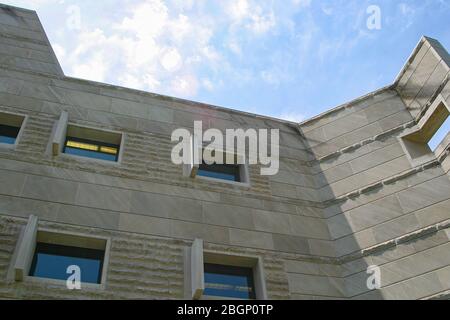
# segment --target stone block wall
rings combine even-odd
[[[447,164],[448,140],[447,138],[436,151],[435,160],[419,166],[413,166],[408,159],[398,137],[407,130],[414,127],[426,113],[428,107],[438,98],[448,99],[447,85],[449,55],[436,40],[424,37],[394,84],[324,114],[301,125],[302,131],[309,142],[310,149],[316,156],[324,184],[322,195],[325,206],[323,213],[328,225],[336,256],[342,262],[340,275],[345,287],[344,296],[348,298],[377,299],[415,299],[448,296],[450,267],[447,254],[450,199],[450,189]],[[372,265],[380,266],[382,276],[382,290],[369,292],[365,282],[367,278],[366,269]]]
[[[183,250],[197,238],[204,239],[207,250],[263,257],[268,297],[274,299],[324,299],[371,298],[376,299],[445,297],[449,288],[449,239],[450,199],[449,160],[444,156],[432,163],[418,167],[411,166],[396,137],[416,124],[419,113],[408,105],[404,93],[414,81],[404,80],[300,124],[250,114],[179,99],[66,77],[62,72],[35,12],[0,5],[0,111],[19,113],[28,116],[17,150],[0,150],[0,298],[23,299],[62,298],[115,299],[183,299]],[[183,177],[182,168],[170,162],[170,135],[175,128],[193,128],[194,121],[203,121],[204,128],[232,129],[237,128],[274,128],[280,130],[280,172],[273,177],[259,176],[259,166],[250,167],[250,188]],[[39,226],[47,229],[105,236],[112,240],[106,288],[102,290],[87,289],[77,293],[44,282],[11,282],[6,277],[21,228],[32,213],[40,218]],[[125,136],[122,163],[112,165],[61,155],[55,157],[48,151],[53,129],[62,111],[69,111],[69,123],[122,132]],[[449,99],[448,86],[438,84],[437,71],[430,81],[424,81],[413,102],[426,105],[439,89]],[[383,277],[381,290],[369,291],[366,286],[366,268],[373,264],[380,265]],[[419,53],[408,64],[404,73],[418,77],[410,68],[428,71],[432,67],[417,61]],[[424,38],[417,51],[423,51],[422,46],[437,47],[436,42]],[[440,46],[438,60],[443,67],[448,55]]]

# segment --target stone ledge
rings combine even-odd
[[[406,243],[443,230],[450,229],[450,219],[443,222],[438,223],[422,229],[412,232],[390,240],[369,248],[361,250],[357,252],[338,258],[339,263],[342,264],[356,260],[361,258],[366,257],[381,251],[390,249],[402,244]]]
[[[319,163],[327,161],[336,158],[344,154],[353,152],[358,149],[366,145],[379,141],[383,141],[389,137],[406,129],[413,127],[417,123],[414,121],[410,122],[392,129],[386,131],[373,137],[364,140],[358,143],[351,146],[346,147],[335,152],[331,153],[316,160],[310,161],[313,163]]]
[[[364,194],[375,190],[380,189],[384,186],[388,185],[393,184],[404,179],[409,178],[408,177],[440,165],[442,161],[434,160],[419,167],[414,168],[401,173],[392,177],[382,180],[358,190],[353,191],[336,198],[323,202],[325,208],[334,205],[344,202],[348,200],[353,200]]]
[[[448,290],[443,292],[427,297],[426,297],[421,300],[450,300],[450,290]]]
[[[373,97],[379,94],[385,92],[383,91],[395,90],[395,84],[391,84],[391,85],[386,86],[375,91],[369,93],[365,95],[343,104],[332,109],[324,112],[316,116],[311,118],[304,121],[299,124],[300,128],[303,126],[306,126],[319,120],[323,118],[334,114],[342,111],[343,110],[350,108],[356,104],[357,104],[365,100]]]

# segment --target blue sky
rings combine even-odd
[[[303,120],[376,89],[392,83],[422,35],[428,35],[441,41],[450,50],[450,0],[394,1],[390,0],[348,1],[286,0],[282,1],[242,0],[111,0],[105,1],[77,0],[1,0],[5,3],[37,10],[66,75],[104,82],[204,102],[235,109],[297,121]],[[381,30],[369,30],[367,26],[369,5],[377,5],[381,11]]]

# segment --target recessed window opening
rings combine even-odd
[[[409,130],[399,137],[399,140],[410,162],[413,167],[435,160],[437,155],[432,151],[438,151],[437,148],[449,132],[450,125],[449,116],[450,112],[443,98],[439,97],[435,101],[428,109],[424,116],[420,120],[417,127]]]
[[[106,240],[86,238],[77,236],[39,232],[31,265],[29,272],[29,276],[33,277],[60,280],[67,280],[69,276],[67,272],[69,266],[76,266],[80,268],[81,283],[101,284],[103,275],[106,247]]]
[[[119,158],[121,143],[121,134],[117,133],[101,131],[94,129],[79,127],[68,125],[67,135],[63,150],[63,153],[79,156],[109,161],[118,162]]]
[[[14,145],[16,142],[23,124],[24,118],[25,117],[17,115],[6,113],[0,113],[0,143],[3,144]]]
[[[197,175],[200,176],[213,178],[230,181],[241,182],[241,178],[240,167],[239,165],[227,164],[213,164],[209,165],[204,162],[199,166]]]
[[[242,183],[247,183],[248,178],[246,171],[246,165],[242,164],[238,164],[238,156],[234,154],[234,160],[232,163],[228,163],[227,158],[227,153],[223,153],[222,157],[223,157],[221,165],[217,163],[207,164],[204,159],[199,166],[197,172],[197,176],[227,181]],[[217,151],[212,151],[212,157],[216,158],[215,157],[215,152]],[[203,155],[205,152],[203,149]]]
[[[185,297],[189,299],[193,299],[197,300],[201,299],[208,300],[236,299],[247,300],[256,299],[263,300],[267,299],[263,262],[262,257],[253,257],[238,255],[231,255],[224,253],[205,251],[203,249],[203,240],[199,239],[195,239],[191,247],[185,249]]]
[[[47,278],[61,280],[67,280],[68,276],[67,272],[67,268],[72,265],[80,266],[81,274],[81,282],[99,284],[101,283],[104,254],[104,250],[99,250],[74,247],[42,243],[37,243],[30,271],[30,276],[42,278]]]
[[[72,137],[67,137],[65,145],[63,152],[69,154],[111,161],[118,161],[119,150],[120,146],[118,145],[103,143],[97,141]]]

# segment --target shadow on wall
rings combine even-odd
[[[321,276],[326,277],[326,281],[322,281],[323,288],[324,292],[335,292],[340,294],[324,297],[331,299],[357,299],[361,297],[365,299],[381,300],[384,299],[380,291],[375,289],[369,288],[369,285],[379,284],[375,280],[373,270],[370,268],[373,264],[371,259],[360,255],[361,250],[365,247],[365,238],[355,235],[351,222],[347,219],[346,212],[347,208],[354,200],[343,201],[337,200],[337,196],[330,186],[339,175],[351,175],[351,172],[346,172],[345,161],[333,159],[317,163],[316,174],[317,192],[319,192],[323,217],[327,224],[331,240],[329,244],[334,255],[333,261],[334,265],[332,274],[329,269],[330,266],[327,266],[317,263],[317,269],[323,271]],[[319,145],[323,141],[312,139],[305,139],[305,146],[314,150],[310,145]]]

